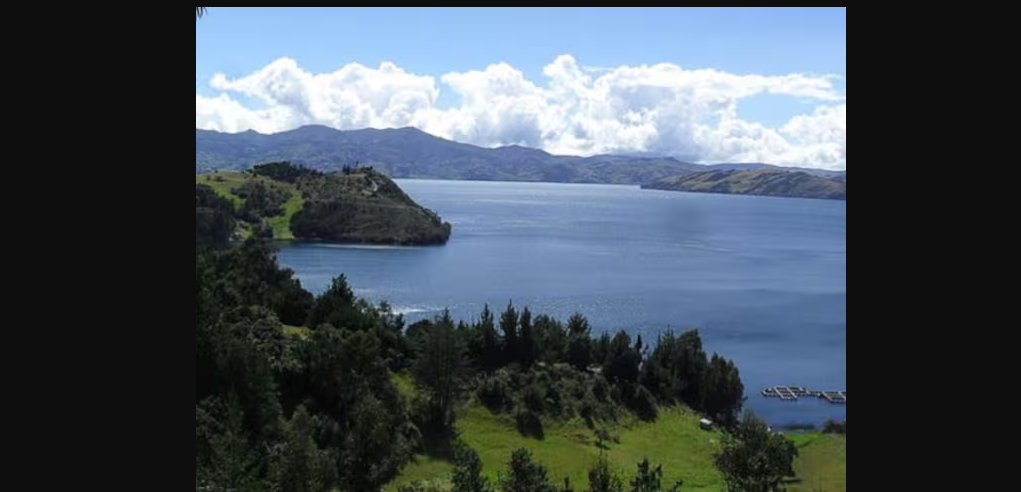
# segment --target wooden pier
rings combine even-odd
[[[802,397],[814,397],[824,399],[832,404],[846,404],[846,390],[840,391],[814,391],[801,386],[774,386],[765,388],[760,393],[765,397],[778,398],[783,401],[796,401]]]

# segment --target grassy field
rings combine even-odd
[[[551,476],[559,485],[568,476],[577,491],[588,486],[587,471],[597,460],[600,452],[606,452],[610,460],[624,476],[633,476],[638,462],[644,457],[664,466],[666,483],[678,479],[685,479],[684,490],[723,491],[722,478],[712,463],[713,450],[720,437],[717,432],[706,432],[699,428],[697,415],[684,408],[662,410],[658,421],[653,424],[635,422],[612,431],[619,436],[620,443],[608,443],[609,450],[604,451],[597,447],[593,433],[579,421],[547,428],[544,440],[521,437],[511,417],[493,414],[480,405],[473,405],[463,410],[458,425],[464,440],[478,452],[483,462],[485,474],[495,481],[498,471],[503,470],[512,450],[518,447],[526,447],[532,451],[534,457],[548,468]],[[395,492],[399,486],[420,480],[428,480],[441,484],[448,484],[452,465],[448,462],[420,455],[386,490]],[[393,375],[393,380],[398,389],[409,398],[416,392],[413,380],[406,374]]]
[[[795,470],[800,481],[789,486],[789,492],[846,492],[846,436],[841,435],[812,433],[792,436],[799,448],[799,458],[795,463]]]
[[[684,479],[684,490],[723,492],[725,488],[722,477],[713,464],[713,456],[720,439],[720,433],[703,431],[698,424],[699,416],[685,408],[662,409],[658,421],[651,424],[636,422],[614,431],[619,435],[620,444],[610,443],[606,454],[617,470],[626,477],[633,476],[637,462],[646,457],[654,464],[663,464],[665,484],[671,484],[678,479]],[[548,428],[544,441],[521,437],[510,417],[493,415],[480,405],[473,405],[465,410],[458,423],[463,439],[478,452],[484,464],[484,472],[493,480],[504,467],[512,450],[522,446],[531,450],[535,458],[546,466],[557,485],[567,476],[576,490],[583,490],[588,486],[587,471],[596,461],[601,451],[596,445],[592,432],[579,422]],[[790,492],[846,492],[846,439],[842,436],[812,433],[793,436],[799,447],[800,455],[794,466],[800,480],[789,485]],[[449,462],[419,455],[386,490],[393,492],[400,486],[420,480],[428,480],[439,485],[448,485],[452,466]],[[394,383],[408,397],[414,394],[414,382],[406,375],[394,375]]]
[[[218,173],[196,174],[196,183],[208,185],[219,194],[231,200],[235,207],[241,207],[242,199],[231,193],[231,189],[237,187],[250,180],[260,180],[269,184],[283,188],[291,192],[291,198],[283,205],[284,215],[268,218],[269,222],[273,229],[275,239],[287,240],[294,239],[289,227],[291,217],[302,208],[304,201],[301,195],[293,185],[270,180],[266,178],[237,172],[218,172]]]
[[[702,431],[698,426],[698,416],[684,409],[673,409],[662,412],[656,424],[638,424],[615,431],[619,436],[620,444],[609,443],[609,450],[604,451],[597,447],[592,432],[579,422],[547,429],[545,439],[539,440],[522,437],[517,431],[512,420],[502,416],[495,416],[482,406],[471,406],[458,424],[464,440],[480,453],[486,475],[495,480],[498,471],[503,470],[512,450],[518,447],[525,447],[531,450],[535,458],[550,470],[551,478],[560,483],[568,476],[576,489],[581,490],[588,485],[587,471],[597,460],[600,452],[606,452],[610,461],[623,476],[634,475],[636,464],[644,457],[664,466],[666,484],[680,478],[685,480],[684,490],[722,491],[722,478],[712,463],[712,452],[719,437],[718,433]],[[409,465],[398,479],[388,487],[387,491],[395,491],[401,485],[426,478],[444,484],[449,478],[451,467],[449,463],[421,456],[418,461]]]

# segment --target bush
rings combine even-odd
[[[578,415],[584,418],[588,427],[594,429],[598,421],[617,422],[620,404],[611,398],[612,388],[602,376],[594,376],[565,364],[555,364],[543,369],[523,372],[504,368],[481,380],[475,390],[478,400],[494,413],[516,413],[524,409],[546,419],[554,419],[558,421],[568,421]],[[597,398],[596,393],[603,395],[603,399]],[[629,403],[631,398],[625,398]]]
[[[594,434],[597,440],[596,446],[604,449],[608,449],[607,443],[612,442],[617,444],[621,443],[618,435],[612,433],[604,427],[594,430]]]
[[[620,476],[613,471],[605,454],[600,454],[599,460],[588,472],[590,485],[589,492],[624,492],[624,483]]]
[[[512,453],[507,472],[500,474],[499,487],[503,492],[557,492],[557,488],[550,482],[547,469],[541,464],[533,461],[531,452],[524,448],[517,448]]]
[[[574,409],[571,400],[571,394],[564,387],[566,382],[559,382],[548,387],[545,393],[545,401],[546,413],[556,418],[567,419],[573,415]]]
[[[599,419],[599,404],[591,393],[585,397],[581,402],[579,412],[580,416],[584,419],[587,427],[591,429],[595,429],[595,421]]]
[[[262,239],[271,239],[274,237],[274,233],[272,227],[265,222],[261,222],[254,232],[255,237]]]
[[[825,424],[822,432],[825,434],[830,434],[828,433],[846,435],[846,420],[839,421],[831,419],[828,419]]]
[[[525,408],[530,411],[540,415],[546,413],[546,392],[543,386],[539,383],[535,382],[527,386],[523,392],[522,397],[522,402]]]
[[[538,414],[526,409],[522,409],[517,412],[515,416],[518,431],[525,437],[534,437],[540,440],[544,439],[545,436],[543,424]]]
[[[482,404],[488,408],[491,412],[498,414],[513,408],[513,390],[510,383],[510,379],[505,371],[501,370],[494,374],[485,378],[479,386],[477,391],[477,395]]]
[[[717,467],[722,473],[728,490],[759,490],[763,491],[782,490],[787,478],[795,475],[793,464],[799,453],[796,444],[785,436],[771,432],[767,424],[749,411],[744,414],[741,421],[731,433],[724,436],[721,449],[718,453],[715,460]]]
[[[398,489],[398,492],[447,492],[449,489],[428,480],[420,480],[407,485],[403,486]]]
[[[640,386],[635,393],[632,402],[632,408],[640,419],[647,421],[654,421],[658,416],[658,410],[656,400],[650,391],[643,386]]]
[[[613,402],[619,403],[622,401],[623,393],[621,389],[618,385],[615,384],[610,386],[610,397]]]
[[[455,447],[454,462],[454,468],[451,480],[453,484],[453,492],[494,492],[488,481],[482,472],[482,463],[477,453],[472,449],[462,443]]]
[[[608,402],[611,395],[611,389],[609,384],[602,376],[597,376],[595,379],[592,390],[593,395],[601,402]]]

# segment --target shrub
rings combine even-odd
[[[529,437],[534,437],[540,440],[544,439],[545,436],[543,424],[538,414],[526,409],[521,409],[515,414],[515,419],[518,431],[524,436]]]
[[[546,410],[546,392],[542,385],[536,382],[528,385],[523,392],[522,397],[522,402],[526,409],[537,414],[544,414]]]
[[[508,469],[506,473],[501,473],[499,481],[500,489],[504,492],[557,492],[557,488],[550,482],[547,469],[541,464],[533,461],[530,451],[524,448],[518,448],[512,452],[511,460],[508,464]]]
[[[611,389],[609,384],[602,376],[597,376],[595,379],[592,390],[593,395],[601,402],[608,402],[611,395]]]
[[[590,485],[589,492],[624,492],[624,483],[620,476],[613,471],[605,454],[600,454],[599,461],[589,470],[588,474]]]
[[[449,489],[428,480],[419,480],[408,485],[402,486],[398,489],[398,492],[447,492]]]
[[[500,413],[513,408],[513,393],[507,373],[503,371],[498,371],[497,373],[485,378],[479,386],[476,393],[481,403],[494,413]]]
[[[599,405],[594,396],[590,394],[585,397],[581,402],[579,412],[580,416],[584,419],[587,427],[591,429],[595,428],[595,422],[599,416]]]
[[[658,410],[656,400],[650,391],[641,385],[635,392],[632,402],[632,408],[638,416],[640,418],[646,421],[654,421],[658,416]]]
[[[839,421],[831,419],[828,419],[825,424],[823,428],[823,433],[846,434],[846,420]]]
[[[619,444],[620,440],[618,435],[611,433],[606,427],[602,427],[595,430],[594,434],[597,440],[596,446],[604,449],[608,449],[607,443],[611,442]]]
[[[610,392],[609,392],[611,400],[614,402],[620,403],[622,401],[623,393],[621,389],[618,385],[615,384],[610,386]]]

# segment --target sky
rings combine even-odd
[[[655,153],[697,162],[752,162],[846,170],[846,8],[663,8],[648,7],[498,8],[212,7],[196,24],[196,128],[232,132],[275,133],[314,123],[341,129],[415,127],[439,137],[482,146],[523,145],[565,155]]]

